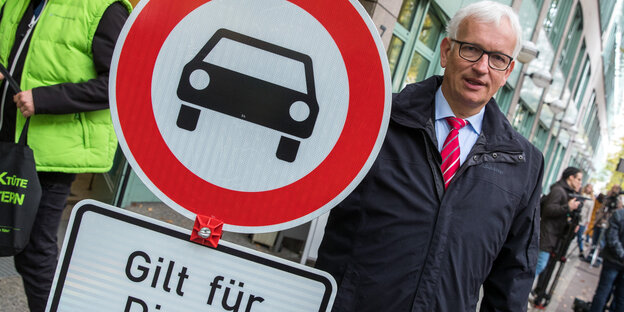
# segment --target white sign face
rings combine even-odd
[[[261,0],[214,0],[205,3],[190,13],[171,31],[159,52],[152,77],[152,105],[159,131],[170,150],[185,167],[201,178],[225,189],[247,192],[257,192],[273,190],[296,182],[316,168],[329,154],[335,145],[343,129],[349,104],[349,88],[346,68],[339,50],[330,35],[318,21],[299,6],[287,1]],[[293,155],[294,161],[285,161],[275,156],[282,136],[299,142],[299,148]],[[178,126],[179,112],[183,105],[198,110],[199,117],[192,131]],[[297,121],[297,127],[310,127],[312,136],[296,135],[296,130],[281,129],[279,124],[285,124],[291,120]],[[226,111],[209,101],[216,101],[219,96],[227,98],[227,106],[240,106],[236,112]],[[259,93],[249,88],[255,86],[266,84],[269,89]],[[183,88],[188,68],[191,88]],[[307,101],[316,101],[309,105],[318,107],[318,113],[312,113]],[[271,113],[270,109],[283,110],[285,119],[281,120],[281,112]],[[307,64],[302,56],[306,54],[311,62]],[[223,91],[229,83],[231,94]],[[316,122],[304,122],[313,116]],[[306,82],[308,76],[312,80],[311,86]]]
[[[166,204],[187,217],[210,216],[222,221],[226,231],[252,233],[283,230],[306,222],[323,214],[343,200],[359,183],[372,165],[381,147],[389,120],[391,105],[391,85],[386,53],[375,26],[358,0],[151,0],[140,2],[130,16],[119,36],[112,61],[109,88],[112,118],[120,145],[130,165],[147,187]]]
[[[332,277],[327,273],[222,241],[216,249],[189,242],[190,231],[91,200],[81,202],[74,208],[48,304],[47,311],[164,311],[251,311],[255,312],[296,311],[329,311],[334,300],[336,285]]]

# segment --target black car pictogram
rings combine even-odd
[[[303,140],[311,136],[319,110],[315,92],[314,79],[312,69],[312,59],[307,55],[242,34],[226,29],[218,29],[199,52],[183,69],[177,92],[178,97],[183,101],[276,130]],[[231,57],[245,57],[244,52],[261,53],[291,62],[299,62],[305,75],[301,80],[305,82],[304,88],[298,90],[241,72],[241,70],[223,67],[210,61],[211,53],[229,47],[235,47],[236,52],[243,55],[235,55]],[[200,109],[182,103],[177,120],[177,126],[188,131],[195,131],[200,115]],[[294,162],[301,142],[298,140],[282,135],[275,157],[288,162]],[[282,74],[283,68],[275,67],[276,75]]]

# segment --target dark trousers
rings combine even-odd
[[[624,311],[624,270],[613,264],[608,261],[604,261],[600,276],[598,285],[591,304],[591,312],[602,312],[609,297],[614,287],[613,296],[613,301],[616,307],[615,311],[620,312]]]
[[[75,174],[55,173],[39,173],[39,177],[42,188],[42,195],[39,207],[28,244],[22,252],[14,256],[16,270],[22,277],[30,311],[35,312],[44,311],[53,279],[58,258],[57,234],[59,227],[63,210],[70,192],[71,184],[75,178]]]

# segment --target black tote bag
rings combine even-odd
[[[0,142],[0,256],[12,256],[23,250],[29,241],[30,234],[37,212],[41,195],[41,189],[36,170],[33,152],[26,144],[26,139],[30,118],[27,118],[18,142]],[[0,64],[0,71],[17,94],[20,87]]]

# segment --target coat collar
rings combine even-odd
[[[393,97],[391,118],[394,122],[407,127],[419,129],[423,129],[430,133],[434,133],[435,94],[442,82],[442,76],[433,76],[418,83],[408,85],[398,94]],[[519,140],[520,135],[514,130],[500,110],[496,102],[493,98],[486,104],[480,141],[483,139],[485,150],[490,151],[499,151],[520,152],[522,151]]]
[[[578,193],[572,189],[565,180],[561,179],[560,180],[555,183],[556,184],[551,185],[550,190],[552,191],[553,188],[557,186],[561,187],[562,188],[569,193]]]

